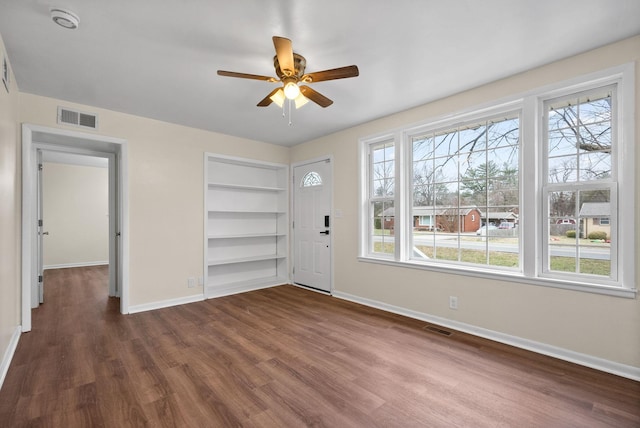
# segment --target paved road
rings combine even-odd
[[[586,258],[604,260],[610,260],[610,247],[583,247],[580,253],[582,258]],[[478,240],[461,240],[461,248],[482,250],[487,248],[487,242],[474,235],[462,235],[475,238]],[[494,251],[516,253],[520,252],[517,244],[501,243],[495,243],[489,242],[489,250]],[[575,247],[556,245],[551,247],[551,256],[558,256],[575,257]],[[458,248],[458,243],[457,239],[446,235],[435,235],[437,246],[443,247],[454,248]],[[414,245],[418,246],[423,245],[432,246],[435,239],[433,235],[421,235],[414,235]],[[389,242],[394,237],[385,236],[385,242]],[[376,241],[381,241],[381,237],[377,236]]]

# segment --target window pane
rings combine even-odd
[[[575,155],[577,151],[577,136],[573,133],[566,130],[560,130],[558,131],[550,131],[548,139],[548,153],[550,157],[568,155]]]
[[[492,121],[488,128],[488,148],[493,148],[510,145],[515,146],[519,144],[519,118],[516,117],[499,121]]]
[[[555,106],[552,105],[548,114],[548,127],[549,131],[571,128],[575,128],[577,121],[577,107],[566,102],[562,102],[561,105]]]
[[[611,174],[611,157],[610,153],[596,152],[590,153],[579,155],[580,166],[579,164],[580,176],[580,181],[589,181],[610,178]]]
[[[577,181],[577,169],[576,156],[562,156],[564,157],[549,158],[548,163],[548,174],[549,172],[548,181],[550,183],[568,183]]]
[[[459,133],[459,137],[460,153],[478,153],[486,150],[487,130],[486,126],[483,124],[481,125],[474,125],[466,129],[461,129]]]
[[[517,171],[518,167],[518,146],[509,146],[497,149],[487,151],[487,158],[490,168],[488,168],[488,176],[491,177],[498,175],[502,171],[506,169],[511,169]]]
[[[487,161],[487,151],[480,151],[478,152],[474,152],[463,155],[460,158],[460,173],[462,176],[466,176],[470,178],[475,178],[486,177]]]
[[[457,157],[448,157],[446,158],[439,158],[435,159],[436,166],[434,171],[435,175],[438,181],[445,182],[458,182],[458,170]]]
[[[322,179],[320,175],[316,172],[311,172],[307,173],[303,178],[301,182],[301,187],[309,187],[322,185]]]
[[[423,136],[424,137],[414,138],[413,141],[413,158],[414,162],[425,159],[429,159],[433,157],[434,141],[433,137]]]
[[[600,218],[610,215],[610,189],[595,189],[578,191],[560,192],[549,192],[549,199],[549,270],[554,271],[612,277],[611,262],[611,225],[599,223]],[[576,214],[576,207],[580,208]]]
[[[393,201],[384,201],[382,202],[372,202],[372,208],[373,218],[371,222],[372,229],[370,235],[370,239],[371,251],[374,253],[393,254],[395,249],[395,239],[393,235],[395,227],[395,217]]]
[[[603,123],[601,122],[587,125],[580,128],[580,139],[581,143],[579,147],[581,152],[602,151],[611,152],[611,123],[609,122]]]
[[[451,133],[446,133],[435,136],[434,141],[434,157],[448,156],[457,153],[458,149],[458,145],[457,132],[449,132]]]

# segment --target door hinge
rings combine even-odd
[[[292,224],[292,229],[295,228],[295,221],[293,221]]]
[[[295,265],[292,270],[292,273],[295,274]]]
[[[38,221],[38,226],[41,227],[43,226],[43,221],[44,220],[40,219]]]
[[[41,171],[43,170],[43,164],[41,163],[39,164],[38,165],[38,170]]]
[[[43,277],[44,276],[40,275],[38,277],[38,282],[41,283],[43,282]]]

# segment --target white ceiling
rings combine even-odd
[[[328,0],[320,1],[286,0],[61,0],[53,2],[37,0],[0,0],[0,29],[21,91],[277,144],[289,146],[394,113],[640,33],[640,0],[393,0]],[[312,103],[293,111],[291,127],[276,105],[261,109],[255,105],[277,86],[273,83],[216,76],[218,69],[273,76],[273,35],[291,38],[294,50],[307,58],[307,73],[354,64],[359,67],[360,77],[313,84],[313,88],[335,101],[325,110]],[[81,18],[78,30],[66,30],[53,23],[48,13],[51,6],[71,9]]]

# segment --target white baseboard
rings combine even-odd
[[[20,326],[16,326],[13,333],[8,346],[4,354],[0,367],[0,389],[1,389],[9,368],[11,362],[18,344],[20,336],[22,331]]]
[[[619,363],[586,354],[576,352],[566,349],[510,335],[460,322],[411,310],[404,308],[334,290],[333,296],[341,299],[350,301],[386,311],[446,327],[466,333],[552,357],[638,381],[640,381],[640,368]]]
[[[52,269],[72,268],[79,267],[85,267],[96,266],[107,265],[110,263],[107,261],[94,261],[90,262],[71,263],[51,265],[47,265],[43,266],[43,270]]]
[[[148,311],[181,305],[191,303],[202,301],[204,300],[204,294],[198,294],[185,297],[160,301],[153,302],[137,305],[130,305],[128,313],[131,314]]]

